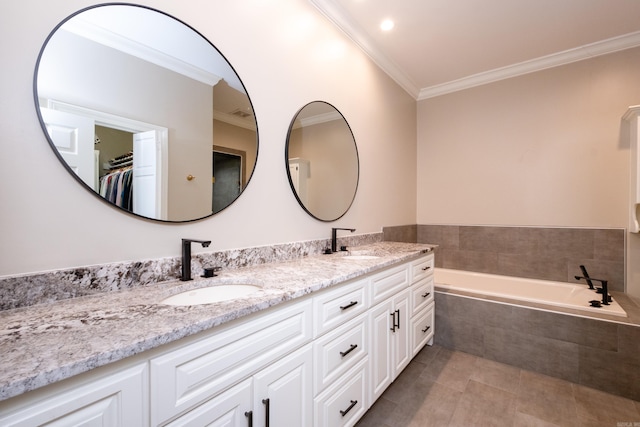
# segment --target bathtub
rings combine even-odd
[[[521,301],[531,302],[574,309],[583,311],[627,317],[626,313],[614,299],[609,306],[602,306],[601,308],[591,307],[588,301],[595,300],[602,300],[601,294],[597,294],[586,285],[575,285],[568,283],[488,274],[440,268],[436,268],[434,274],[436,287],[444,289],[456,290],[469,292]]]

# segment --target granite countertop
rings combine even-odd
[[[311,256],[292,261],[273,263],[219,272],[215,278],[197,278],[191,282],[170,281],[124,291],[110,292],[0,312],[0,353],[3,357],[0,372],[0,401],[21,394],[206,330],[236,319],[393,265],[412,260],[434,249],[432,245],[389,242],[380,242],[350,250],[379,256],[374,259],[352,260],[341,259],[346,253]],[[239,283],[255,284],[263,288],[257,292],[239,299],[197,306],[170,306],[159,303],[166,298],[187,290],[218,284],[235,284]]]

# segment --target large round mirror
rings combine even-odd
[[[125,4],[105,4],[84,9],[67,18],[53,30],[44,44],[37,62],[34,79],[34,91],[37,111],[48,139],[58,158],[80,183],[102,199],[126,212],[159,221],[182,222],[205,218],[227,207],[241,194],[253,173],[258,151],[257,126],[252,106],[244,86],[232,67],[215,47],[193,28],[166,14],[147,7]]]
[[[331,104],[321,101],[316,101],[308,104],[298,111],[289,128],[285,154],[290,185],[300,205],[314,218],[324,221],[333,221],[343,216],[348,210],[354,200],[358,184],[359,172],[359,159],[354,136],[347,122],[339,111]]]

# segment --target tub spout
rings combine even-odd
[[[585,279],[589,287],[589,289],[594,289],[594,287],[590,277],[584,265],[580,265],[581,273],[582,271],[582,276],[574,276],[576,280]]]

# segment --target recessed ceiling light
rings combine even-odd
[[[389,31],[394,28],[394,22],[390,19],[384,19],[380,25],[380,28],[384,31]]]

